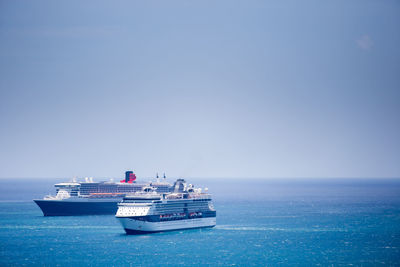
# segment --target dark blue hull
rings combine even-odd
[[[92,215],[105,215],[110,214],[115,215],[118,209],[118,205],[119,200],[113,199],[112,200],[92,201],[73,201],[51,200],[33,200],[40,208],[45,216],[69,216]]]
[[[124,229],[127,235],[139,235],[148,234],[164,232],[168,232],[180,230],[180,229],[165,230],[161,231],[147,231],[133,230],[125,228]],[[184,230],[189,230],[205,228],[212,228],[216,226],[214,225],[212,226],[206,226],[190,228],[186,229],[181,229]]]

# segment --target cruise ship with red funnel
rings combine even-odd
[[[92,178],[85,178],[83,182],[78,182],[74,179],[73,181],[69,182],[55,184],[56,192],[55,196],[48,195],[42,199],[37,199],[33,200],[39,207],[45,216],[92,215],[115,214],[118,208],[118,202],[121,202],[124,196],[140,191],[145,187],[150,186],[155,187],[157,192],[164,193],[170,192],[171,188],[171,184],[167,182],[165,175],[161,182],[157,175],[157,182],[140,183],[136,181],[136,174],[132,171],[126,171],[124,179],[119,182],[108,181],[94,182]]]

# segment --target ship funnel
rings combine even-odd
[[[128,183],[129,181],[131,176],[133,176],[133,171],[126,171],[125,174],[125,183]]]

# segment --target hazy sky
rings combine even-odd
[[[26,1],[0,0],[0,177],[68,177],[73,176],[118,177],[131,168],[141,177],[164,171],[170,176],[199,177],[400,177],[400,2],[382,0],[306,1],[217,1]]]

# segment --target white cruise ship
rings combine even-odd
[[[141,191],[124,197],[122,202],[118,204],[118,208],[116,216],[120,221],[127,234],[139,234],[184,229],[208,227],[214,227],[216,224],[216,211],[212,203],[211,195],[207,193],[203,193],[201,189],[188,184],[182,179],[178,179],[174,184],[172,192],[166,193],[159,193],[152,187],[146,187]]]

